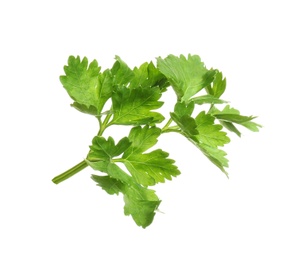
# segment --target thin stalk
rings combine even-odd
[[[109,114],[107,114],[103,122],[101,122],[101,121],[98,117],[100,127],[99,130],[98,134],[96,135],[101,136],[102,136],[102,135],[104,131],[109,125],[108,123],[112,115],[110,112]]]
[[[73,167],[61,174],[53,178],[52,181],[53,182],[56,184],[57,184],[71,177],[82,170],[86,168],[88,165],[84,159],[83,161]]]
[[[163,132],[167,130],[172,122],[173,121],[171,117],[161,130]]]
[[[170,126],[170,125],[173,121],[171,117],[161,130],[161,133],[175,132],[180,133],[180,127],[176,125],[177,126]]]
[[[174,126],[167,128],[164,130],[163,129],[161,133],[167,133],[172,132],[181,133],[181,131],[179,127],[177,126]]]

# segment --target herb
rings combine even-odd
[[[98,120],[99,128],[97,135],[93,139],[86,159],[62,174],[56,177],[52,181],[57,184],[69,178],[89,166],[100,173],[92,175],[92,180],[109,194],[123,194],[125,203],[124,210],[125,215],[131,215],[136,224],[144,228],[152,223],[156,210],[161,202],[150,186],[170,180],[180,174],[174,160],[170,158],[168,153],[160,149],[152,150],[161,134],[173,132],[182,135],[194,145],[215,165],[228,176],[225,169],[228,165],[226,153],[220,148],[231,141],[224,129],[241,136],[238,126],[242,126],[252,131],[258,131],[261,126],[253,121],[254,116],[242,116],[238,110],[229,106],[226,101],[220,99],[226,88],[226,80],[218,69],[207,69],[198,55],[178,56],[170,55],[164,59],[157,57],[157,67],[151,62],[131,69],[117,56],[112,68],[102,71],[96,60],[89,63],[87,58],[69,56],[68,65],[64,67],[65,75],[61,76],[60,80],[63,86],[74,101],[72,106],[81,112],[92,115]],[[169,115],[163,115],[157,111],[164,104],[160,99],[162,94],[171,86],[178,97],[176,103]],[[126,125],[132,127],[128,135],[117,142],[111,137],[106,138],[102,135],[106,129],[113,125]],[[166,117],[168,122],[163,123]],[[121,168],[120,164],[126,166]],[[112,106],[107,110],[108,105]]]

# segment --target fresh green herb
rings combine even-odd
[[[151,149],[157,142],[160,135],[172,132],[182,135],[194,145],[215,165],[228,176],[225,169],[228,165],[226,153],[219,148],[230,142],[229,138],[223,128],[240,136],[238,125],[245,127],[252,131],[258,131],[261,126],[253,121],[254,116],[242,116],[238,110],[226,105],[220,109],[227,102],[220,99],[226,88],[226,80],[218,69],[207,69],[198,55],[178,56],[170,55],[164,59],[157,57],[157,67],[151,62],[131,69],[117,56],[112,68],[102,71],[96,60],[89,63],[87,58],[69,56],[68,65],[64,67],[65,75],[60,77],[60,81],[70,96],[74,101],[72,106],[81,112],[92,115],[98,120],[99,126],[98,133],[93,139],[86,159],[62,174],[56,177],[52,181],[57,184],[69,178],[80,171],[89,166],[101,174],[92,174],[92,180],[109,194],[123,194],[125,203],[124,210],[125,215],[131,215],[136,224],[144,228],[152,223],[156,210],[161,202],[153,190],[147,187],[170,180],[180,174],[174,160],[170,158],[168,153],[160,149]],[[177,97],[176,103],[169,115],[162,115],[158,110],[164,104],[160,100],[162,93],[172,87]],[[126,125],[132,127],[128,135],[117,142],[111,137],[106,138],[102,135],[106,129],[113,125]],[[121,169],[120,164],[126,166]]]

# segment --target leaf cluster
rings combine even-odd
[[[96,59],[89,63],[87,58],[70,56],[67,64],[64,68],[65,74],[59,78],[63,86],[73,100],[72,107],[97,119],[99,124],[99,131],[93,139],[87,157],[83,162],[53,179],[55,183],[65,180],[84,168],[88,165],[99,173],[92,175],[92,180],[105,191],[109,194],[123,194],[125,204],[124,209],[125,215],[131,215],[136,224],[144,228],[152,223],[156,211],[161,202],[151,186],[171,179],[181,174],[174,160],[169,157],[169,153],[160,149],[153,149],[162,134],[172,132],[182,135],[196,147],[215,165],[227,175],[228,162],[225,151],[220,148],[231,141],[226,132],[232,132],[241,137],[239,126],[245,127],[252,131],[258,131],[261,126],[253,121],[254,116],[244,116],[236,109],[228,105],[221,97],[226,89],[226,80],[218,69],[207,69],[198,55],[178,56],[170,55],[165,58],[158,57],[156,64],[145,62],[141,66],[131,69],[118,55],[112,68],[102,71]],[[176,95],[176,104],[168,115],[161,114],[160,109],[163,104],[161,100],[162,94],[172,87]],[[103,134],[106,129],[113,125],[123,125],[132,127],[127,135],[117,142],[111,137],[105,138]]]

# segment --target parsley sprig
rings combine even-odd
[[[99,186],[109,194],[123,194],[125,203],[124,210],[125,215],[131,215],[136,224],[144,228],[150,225],[161,201],[150,187],[158,183],[162,183],[179,175],[180,171],[167,152],[160,149],[152,149],[157,142],[161,134],[173,132],[182,135],[201,151],[209,160],[228,176],[227,170],[228,162],[225,151],[220,148],[231,141],[224,129],[241,136],[239,125],[257,133],[261,126],[253,121],[254,116],[244,116],[236,109],[228,105],[226,101],[220,99],[226,88],[226,80],[218,69],[207,69],[198,55],[178,56],[170,55],[165,58],[157,58],[157,66],[152,62],[143,64],[132,69],[122,60],[117,56],[112,68],[102,71],[96,60],[89,63],[86,57],[81,60],[79,56],[69,56],[68,65],[64,66],[65,75],[60,77],[61,83],[73,100],[72,107],[83,113],[89,114],[95,117],[99,124],[98,134],[93,138],[89,151],[85,160],[63,173],[55,177],[52,181],[57,184],[71,177],[88,166],[95,170],[99,174],[93,174],[91,178]],[[163,115],[158,111],[164,103],[160,99],[165,91],[172,87],[177,98],[171,113],[167,115]],[[103,135],[106,129],[113,125],[126,125],[132,127],[128,135],[117,142],[111,136],[106,139]],[[207,108],[194,115],[196,106]],[[109,109],[105,110],[106,104],[111,105]],[[120,163],[126,166],[121,168]]]

